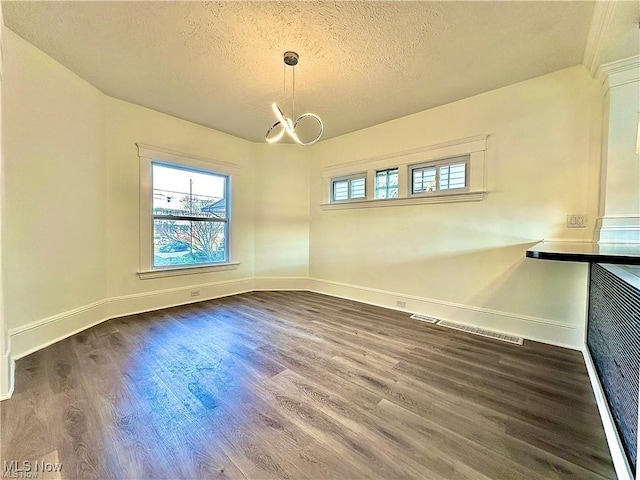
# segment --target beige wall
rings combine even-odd
[[[254,276],[291,278],[308,277],[309,213],[309,168],[299,147],[254,144],[223,133],[106,96],[9,30],[7,36],[3,112],[7,171],[5,231],[11,232],[3,237],[8,325],[13,332],[12,343],[18,355],[111,316],[191,301],[190,289],[199,288],[203,299],[254,288]],[[140,280],[136,274],[139,268],[139,164],[136,142],[238,165],[241,173],[232,180],[232,217],[231,244],[232,260],[241,263],[237,269],[212,273]]]
[[[307,277],[309,261],[309,164],[303,149],[290,145],[269,145],[255,144],[147,109],[106,97],[106,145],[108,212],[108,297],[113,297],[213,283],[225,282],[255,277]],[[225,162],[233,162],[241,167],[240,174],[233,179],[231,250],[233,260],[241,263],[237,270],[211,273],[204,275],[173,277],[140,281],[135,274],[139,260],[138,159],[135,143],[143,143]],[[184,301],[191,300],[184,291]]]
[[[104,298],[106,291],[106,200],[105,166],[103,156],[102,127],[104,96],[97,90],[7,29],[5,35],[2,115],[5,174],[5,198],[3,225],[3,271],[7,320],[9,329]]]
[[[606,191],[607,195],[604,211],[604,216],[628,215],[636,218],[640,217],[640,163],[636,148],[638,121],[640,106],[640,90],[638,81],[612,87],[606,96],[606,104],[608,108],[607,149]]]
[[[255,252],[255,276],[260,277],[282,276],[287,277],[309,277],[309,167],[308,150],[295,145],[274,144],[272,145],[255,145],[257,154],[255,168],[257,181],[255,191],[255,227],[256,231]]]
[[[12,33],[7,31],[3,106],[3,129],[7,177],[3,248],[7,316],[18,355],[111,316],[190,301],[189,288],[200,287],[204,298],[264,287],[310,288],[394,307],[396,293],[409,302],[406,309],[488,325],[497,317],[503,320],[491,326],[536,338],[536,331],[526,325],[569,327],[570,333],[560,338],[539,337],[546,341],[574,345],[584,317],[586,267],[581,265],[524,260],[524,249],[542,238],[591,238],[597,199],[601,96],[582,67],[572,68],[321,143],[309,149],[288,145],[255,144],[106,96]],[[137,142],[240,165],[241,170],[233,185],[232,252],[239,269],[214,273],[141,280],[136,275],[139,265],[139,188]],[[330,211],[320,209],[320,170],[327,166],[481,134],[489,134],[487,157],[488,196],[481,202]],[[564,226],[566,213],[588,213],[591,223],[586,230],[567,230]]]
[[[2,249],[0,248],[0,399],[4,399],[12,393],[13,385],[13,374],[12,372],[14,363],[10,357],[7,327],[6,323],[4,301],[4,291],[2,275]],[[2,226],[4,215],[5,202],[4,197],[4,156],[2,150],[1,108],[2,106],[2,83],[4,58],[3,54],[4,46],[4,25],[2,9],[0,7],[0,246],[2,245]]]
[[[640,57],[634,57],[629,59],[602,67],[606,75],[603,83],[605,88],[602,153],[602,164],[599,219],[596,229],[596,237],[600,243],[640,243],[640,157],[636,151],[637,144],[638,118],[640,107]]]
[[[584,67],[578,66],[323,142],[313,150],[314,168],[311,176],[310,277],[346,285],[345,291],[359,298],[355,286],[416,297],[407,299],[407,309],[433,315],[448,315],[465,310],[467,321],[479,320],[469,313],[483,309],[507,314],[501,320],[486,320],[495,327],[516,333],[520,330],[509,317],[523,317],[559,325],[581,327],[584,321],[586,282],[586,265],[525,260],[525,249],[542,239],[591,239],[597,208],[601,104],[601,95]],[[325,167],[478,135],[489,134],[486,156],[487,197],[482,202],[420,205],[329,211],[321,209],[322,197],[321,170]],[[589,229],[566,229],[566,214],[587,213]],[[395,306],[388,297],[380,296],[380,302]],[[443,305],[456,308],[443,311]]]
[[[254,156],[251,143],[210,129],[122,101],[105,97],[106,184],[108,204],[107,221],[108,266],[107,273],[108,297],[114,297],[152,291],[252,277],[254,266]],[[139,264],[139,161],[136,142],[221,161],[235,163],[241,167],[240,174],[232,179],[232,209],[231,244],[232,260],[240,263],[239,269],[213,273],[140,280],[136,274]],[[189,301],[188,292],[184,292],[184,301]]]

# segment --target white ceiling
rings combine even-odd
[[[182,118],[252,141],[262,141],[265,131],[275,120],[269,104],[283,100],[283,51],[293,50],[301,54],[296,73],[296,112],[311,111],[323,117],[326,139],[582,63],[594,11],[594,2],[571,1],[495,2],[65,2],[6,2],[2,3],[5,25],[108,95]],[[617,45],[626,43],[633,55],[633,36],[627,33],[615,42],[606,43],[599,48],[610,57],[620,50]],[[628,2],[636,11],[640,2]],[[637,33],[638,14],[633,20]]]

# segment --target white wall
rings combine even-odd
[[[260,277],[309,277],[309,168],[308,150],[297,145],[273,144],[271,145],[257,145],[256,151],[257,155],[255,169],[257,179],[255,189],[255,225],[256,231],[255,254],[255,276]]]
[[[599,67],[603,78],[604,105],[601,182],[599,218],[596,228],[596,237],[600,243],[640,243],[640,157],[636,151],[637,143],[638,117],[640,110],[640,55],[630,58]]]
[[[200,287],[202,299],[259,288],[307,288],[394,307],[398,296],[406,301],[408,310],[472,322],[560,344],[576,345],[584,313],[586,266],[524,260],[524,249],[543,237],[591,239],[592,228],[569,232],[564,227],[566,213],[587,213],[592,220],[596,214],[601,98],[582,67],[577,67],[321,143],[310,149],[295,146],[255,144],[106,96],[8,30],[6,42],[2,108],[6,176],[3,251],[7,317],[14,356],[18,357],[106,318],[191,301],[190,289]],[[240,268],[223,272],[142,280],[136,275],[139,265],[139,188],[137,142],[236,164],[242,168],[233,185],[232,253]],[[320,170],[326,166],[480,134],[490,134],[487,153],[489,195],[483,202],[334,211],[320,210]]]
[[[3,130],[6,177],[3,225],[3,275],[6,297],[6,315],[14,356],[20,356],[78,330],[110,317],[190,301],[189,286],[198,285],[204,298],[251,289],[254,265],[254,199],[253,144],[210,129],[107,97],[90,85],[12,32],[7,30],[6,38],[3,89]],[[144,280],[137,278],[139,241],[138,178],[139,164],[136,141],[204,157],[236,163],[242,168],[233,185],[232,255],[240,264],[236,270],[197,275]]]
[[[7,286],[7,316],[14,357],[18,357],[110,317],[260,288],[301,288],[308,277],[309,213],[309,166],[298,146],[255,144],[185,121],[106,96],[12,32],[8,31],[3,109],[6,115],[4,130],[7,169],[5,231],[11,232],[3,238],[4,266],[3,276]],[[232,260],[240,263],[237,269],[211,273],[139,280],[139,162],[136,143],[142,143],[237,165],[241,172],[233,178],[231,242]],[[194,300],[189,293],[198,287],[202,295]]]
[[[608,193],[604,212],[605,216],[628,215],[636,218],[640,217],[640,163],[636,148],[639,108],[640,110],[640,92],[638,80],[633,82],[612,87],[607,95],[608,119],[607,137],[608,141],[607,156],[606,192]]]
[[[106,188],[102,130],[104,96],[97,90],[7,29],[5,35],[2,116],[5,175],[5,188],[3,226],[3,272],[6,314],[9,329],[48,317],[104,298],[106,291]]]
[[[576,346],[580,344],[586,301],[586,265],[527,260],[524,251],[541,239],[591,239],[597,208],[601,105],[600,93],[584,67],[578,66],[323,142],[313,150],[314,168],[311,177],[310,275],[319,290],[394,307],[397,299],[407,302],[407,310],[483,325],[553,343]],[[483,134],[489,134],[486,156],[487,196],[482,202],[420,205],[344,210],[321,210],[322,196],[321,171],[325,167]],[[589,229],[566,229],[566,214],[587,213]]]
[[[0,248],[0,400],[12,394],[13,388],[13,375],[12,370],[14,364],[10,355],[8,341],[8,335],[4,310],[4,291],[2,275],[2,249]],[[2,245],[2,224],[4,216],[4,156],[2,150],[2,134],[1,123],[2,91],[3,61],[4,37],[4,25],[2,9],[0,7],[0,246]]]
[[[194,284],[200,284],[252,277],[254,266],[254,231],[253,227],[254,209],[254,180],[252,144],[223,133],[125,102],[106,97],[105,128],[108,211],[107,217],[108,261],[107,275],[108,297],[113,297],[182,287]],[[232,206],[231,244],[232,260],[241,263],[237,270],[195,275],[140,280],[137,275],[139,264],[139,162],[136,142],[221,161],[235,163],[241,167],[240,174],[232,179]]]

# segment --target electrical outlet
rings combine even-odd
[[[568,214],[567,217],[567,228],[586,228],[587,224],[587,218],[586,214]]]
[[[195,289],[190,291],[190,296],[193,297],[199,297],[200,295],[200,289]]]
[[[396,300],[396,306],[402,308],[406,308],[406,303],[407,302],[398,300],[397,302]]]

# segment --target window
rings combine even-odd
[[[320,207],[324,210],[336,210],[403,206],[408,205],[452,203],[482,201],[487,194],[486,187],[485,155],[487,148],[488,134],[473,136],[393,153],[388,153],[372,158],[356,160],[324,167],[321,172],[322,186]]]
[[[175,165],[152,162],[153,267],[223,263],[228,260],[228,176],[211,172],[197,170]]]
[[[439,167],[439,190],[464,188],[466,185],[466,163],[458,163],[460,164],[446,165]]]
[[[138,150],[140,173],[140,209],[139,262],[138,277],[142,280],[170,276],[237,269],[240,263],[232,261],[232,243],[235,228],[231,220],[232,206],[232,186],[242,169],[235,164],[184,154],[138,143]]]
[[[458,189],[464,189],[468,186],[467,177],[467,167],[469,160],[469,156],[451,158],[430,163],[411,167],[411,193],[415,194]]]
[[[332,179],[332,194],[331,198],[333,202],[348,201],[348,200],[365,199],[366,197],[366,177],[363,173],[362,175],[356,175],[351,177],[336,179]]]
[[[398,168],[389,168],[391,169],[379,170],[375,172],[375,177],[374,199],[398,198]]]
[[[424,167],[422,168],[414,168],[412,171],[412,193],[418,193],[434,191],[436,190],[436,167]]]

